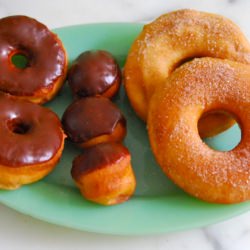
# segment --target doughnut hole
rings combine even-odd
[[[16,134],[18,134],[23,135],[28,133],[31,129],[32,128],[31,124],[28,123],[23,121],[23,120],[19,118],[14,118],[16,119],[12,119],[7,122],[7,125],[10,131]]]
[[[224,111],[209,111],[211,112],[204,113],[201,117],[198,122],[198,129],[200,137],[203,138],[204,143],[208,145],[211,148],[218,151],[231,151],[239,144],[241,140],[242,132],[239,124],[233,115],[228,112]],[[208,131],[208,127],[210,127],[212,131]]]
[[[109,142],[121,142],[124,138],[126,134],[126,120],[118,107],[111,102],[108,98],[100,97],[87,97],[78,100],[72,103],[65,111],[62,117],[62,122],[65,133],[68,135],[68,139],[83,148],[86,148],[100,143]]]
[[[30,61],[27,55],[25,55],[25,53],[18,52],[11,56],[11,61],[14,66],[19,69],[24,69],[29,67],[30,65]]]
[[[115,205],[127,201],[134,193],[136,185],[136,181],[131,162],[131,157],[129,151],[122,144],[116,143],[102,143],[86,149],[83,153],[75,158],[72,165],[71,174],[83,197],[88,200],[103,205]]]
[[[114,57],[109,52],[101,50],[93,51],[86,51],[80,54],[69,70],[68,73],[68,83],[76,99],[82,98],[90,96],[101,96],[111,98],[118,92],[121,82],[121,71],[119,66]]]

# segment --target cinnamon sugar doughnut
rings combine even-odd
[[[228,59],[246,64],[250,64],[250,44],[236,25],[228,19],[218,15],[192,10],[179,10],[161,16],[151,23],[144,26],[143,30],[133,44],[128,55],[125,67],[125,85],[127,94],[132,105],[137,114],[145,121],[147,116],[149,102],[152,95],[157,87],[164,83],[166,78],[173,72],[173,70],[184,62],[196,57],[210,57]],[[213,118],[212,124],[209,119],[205,118],[200,128],[200,132],[203,137],[210,136],[222,131],[232,125],[232,119],[225,116],[218,115]]]
[[[156,91],[151,100],[148,116],[148,124],[150,141],[153,152],[159,164],[167,176],[188,193],[196,197],[209,202],[224,203],[236,203],[248,200],[250,199],[250,66],[239,63],[226,60],[207,58],[200,58],[187,63],[175,70],[167,80],[166,84],[159,87]],[[240,125],[242,132],[242,137],[241,141],[233,150],[226,152],[216,151],[208,147],[201,139],[198,132],[197,125],[199,119],[205,113],[216,110],[228,112],[233,115]]]

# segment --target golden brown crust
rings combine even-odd
[[[84,148],[82,149],[87,148],[101,143],[116,142],[122,142],[122,141],[125,137],[127,132],[126,127],[126,125],[122,122],[118,122],[113,130],[110,134],[101,135],[88,140],[88,141],[80,143],[78,143],[79,147]]]
[[[192,195],[206,201],[220,203],[235,203],[245,201],[250,199],[250,90],[250,66],[226,60],[207,58],[203,58],[194,60],[181,66],[168,78],[166,84],[158,88],[150,103],[148,121],[149,135],[152,148],[158,162],[167,176],[183,189]],[[198,121],[204,112],[219,110],[226,111],[233,115],[240,125],[242,132],[242,139],[239,145],[231,151],[225,152],[216,151],[208,147],[201,139],[198,132],[197,125]]]
[[[145,120],[147,117],[148,106],[150,99],[156,88],[166,81],[165,80],[173,71],[177,67],[185,61],[197,57],[210,57],[228,59],[246,64],[250,64],[250,46],[247,40],[237,26],[229,20],[221,16],[193,10],[179,10],[161,16],[151,23],[144,26],[143,30],[133,44],[128,55],[124,71],[126,92],[132,105],[138,116]],[[205,136],[213,134],[213,129],[217,131],[219,127],[212,128],[209,123],[201,133]],[[220,131],[226,126],[223,121]],[[220,122],[220,118],[216,124]]]

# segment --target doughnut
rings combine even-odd
[[[121,82],[121,72],[119,66],[113,56],[109,52],[101,50],[95,51],[87,51],[82,53],[76,60],[71,67],[68,73],[68,83],[72,91],[75,98],[80,98],[90,96],[101,96],[111,98],[118,92]]]
[[[88,148],[80,155],[74,159],[72,166],[71,174],[82,194],[87,200],[104,205],[112,205],[124,202],[131,197],[135,190],[136,182],[132,167],[131,166],[131,157],[129,152],[126,147],[118,143],[102,143]]]
[[[162,86],[157,89],[150,102],[148,117],[148,132],[152,149],[157,161],[167,176],[180,187],[189,194],[205,201],[216,203],[236,203],[245,201],[250,199],[250,66],[240,63],[226,60],[211,58],[200,58],[184,64],[174,71]],[[202,141],[199,135],[197,126],[198,122],[202,115],[216,110],[229,113],[233,116],[241,127],[242,135],[240,143],[232,150],[225,152],[213,150]]]
[[[72,142],[78,144],[80,147],[85,148],[99,143],[108,142],[118,142],[122,141],[126,134],[126,121],[120,110],[107,98],[101,97],[87,97],[78,100],[72,103],[65,111],[62,118],[62,122],[65,133],[68,135],[68,139]]]
[[[124,78],[126,91],[132,106],[140,118],[147,120],[148,107],[152,95],[157,87],[164,83],[166,78],[180,65],[196,57],[211,57],[232,60],[246,64],[250,64],[250,44],[236,25],[229,20],[221,16],[213,14],[191,10],[179,10],[161,16],[151,23],[144,26],[142,31],[133,43],[127,58],[124,71]],[[208,116],[203,118],[199,131],[203,137],[212,136],[231,126],[233,123],[230,117],[221,115],[217,115],[212,118]],[[209,123],[214,120],[216,121]]]
[[[0,150],[0,189],[16,189],[25,184],[28,184],[39,180],[52,171],[61,157],[64,146],[64,140],[65,136],[61,127],[60,121],[56,114],[48,109],[28,101],[22,100],[7,94],[0,93],[0,105],[1,109],[0,116],[0,133],[1,137]]]
[[[56,94],[62,85],[66,76],[67,66],[67,58],[65,50],[59,38],[49,30],[46,26],[31,18],[26,16],[11,16],[0,19],[0,91],[2,91],[26,100],[39,104],[44,103],[52,99]],[[23,56],[27,61],[27,65],[23,68],[16,67],[13,62],[14,56]]]

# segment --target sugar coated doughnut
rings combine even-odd
[[[150,105],[148,119],[148,125],[150,141],[153,152],[159,164],[167,176],[188,193],[203,200],[210,202],[223,203],[236,203],[248,200],[250,199],[250,66],[243,64],[226,60],[209,58],[199,58],[187,63],[176,69],[162,86],[158,88],[152,98]],[[234,116],[241,128],[242,136],[240,143],[233,150],[225,152],[216,151],[207,146],[201,139],[199,135],[197,125],[200,118],[204,113],[216,111],[227,112]]]
[[[148,106],[152,95],[157,87],[164,83],[166,78],[172,73],[174,69],[183,63],[193,58],[200,57],[210,57],[228,59],[246,64],[250,64],[250,44],[236,25],[229,20],[219,15],[191,10],[179,10],[161,16],[151,23],[146,25],[133,44],[128,55],[125,67],[125,85],[127,94],[132,105],[137,114],[144,120],[146,120],[148,111]],[[203,123],[200,127],[200,132],[203,137],[212,136],[224,130],[233,124],[230,117],[221,115],[217,115],[212,119],[205,117]]]

